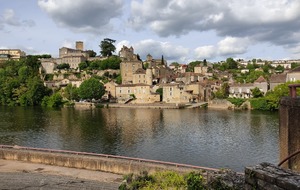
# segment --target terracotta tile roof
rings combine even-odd
[[[262,76],[261,76],[254,82],[257,83],[267,82],[265,78]]]
[[[274,74],[272,75],[271,75],[270,79],[270,83],[285,83],[286,81],[286,74]]]

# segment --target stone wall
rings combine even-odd
[[[300,188],[300,174],[298,173],[293,172],[290,170],[285,170],[283,169],[268,163],[262,163],[262,164],[252,167],[246,167],[245,172],[245,189],[247,190],[251,190],[255,189],[260,190],[299,190]]]
[[[219,171],[214,169],[193,166],[189,166],[181,164],[161,163],[157,161],[153,161],[142,159],[138,159],[121,157],[109,155],[92,155],[88,153],[84,153],[87,155],[69,151],[69,153],[61,153],[58,151],[53,151],[49,150],[45,151],[31,150],[26,150],[22,148],[14,147],[16,148],[0,148],[0,159],[22,161],[34,163],[38,163],[51,165],[92,170],[101,171],[119,174],[127,174],[131,173],[135,174],[139,174],[144,171],[146,171],[151,174],[155,172],[168,170],[171,171],[183,172],[184,173],[194,171],[200,171],[205,174],[209,171]]]

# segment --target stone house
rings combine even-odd
[[[256,87],[260,89],[260,91],[264,93],[264,96],[269,89],[268,81],[262,76],[261,76],[255,81],[254,82],[254,88]]]
[[[104,96],[108,99],[112,98],[116,98],[116,86],[119,84],[114,83],[116,82],[111,81],[109,82],[105,84],[104,83],[105,90],[105,94]]]
[[[251,83],[246,83],[244,84],[234,84],[230,86],[229,93],[229,97],[234,98],[243,98],[245,99],[250,98],[252,97],[251,93],[251,89],[255,88],[255,86]]]
[[[20,50],[21,49],[0,49],[0,63],[1,61],[14,60],[18,60],[23,57],[26,57],[26,53],[25,52]]]
[[[130,101],[131,101],[131,103],[141,104],[142,103],[150,103],[159,102],[160,100],[160,95],[156,93],[152,92],[151,86],[146,84],[124,84],[116,86],[116,96],[118,103],[126,103]]]
[[[194,73],[199,73],[204,75],[208,72],[208,68],[209,67],[205,66],[198,65],[194,67]]]
[[[193,83],[188,84],[187,83],[186,88],[189,93],[190,91],[193,96],[193,102],[195,102],[208,101],[211,97],[211,87],[208,85],[202,82],[195,82]]]
[[[300,81],[300,67],[296,67],[298,68],[295,68],[289,72],[287,74],[286,82],[291,82]]]
[[[167,83],[169,84],[164,84],[162,85],[163,89],[163,102],[168,103],[174,103],[179,104],[184,103],[188,103],[193,101],[193,90],[189,90],[185,84],[181,83]]]
[[[287,74],[285,73],[281,73],[283,74],[275,74],[271,75],[269,83],[270,83],[270,90],[274,90],[275,87],[286,82],[287,76]]]

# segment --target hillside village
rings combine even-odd
[[[63,47],[59,49],[59,58],[41,58],[40,75],[44,81],[44,85],[52,89],[63,89],[69,84],[75,87],[79,87],[83,81],[92,77],[97,76],[105,87],[106,92],[101,101],[116,102],[120,104],[147,104],[160,102],[167,103],[183,104],[204,102],[208,102],[214,98],[218,98],[218,94],[226,88],[229,97],[246,99],[253,97],[253,89],[257,88],[264,96],[269,90],[273,90],[278,85],[287,82],[300,80],[300,67],[295,67],[300,65],[300,60],[269,61],[257,60],[234,60],[230,57],[225,61],[217,63],[210,63],[205,60],[193,62],[189,64],[180,64],[175,62],[168,65],[167,61],[163,57],[159,58],[153,58],[150,51],[144,62],[140,59],[139,55],[134,52],[134,48],[123,46],[116,57],[119,61],[119,69],[82,69],[85,62],[95,62],[105,60],[109,58],[91,55],[89,51],[85,50],[83,42],[77,41],[75,49]],[[14,50],[0,50],[0,60],[19,59],[26,54],[18,49]],[[120,81],[115,79],[119,77]]]

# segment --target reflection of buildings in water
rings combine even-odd
[[[118,109],[112,108],[114,109],[102,109],[105,114],[104,120],[105,118],[107,125],[106,127],[111,131],[115,131],[117,136],[122,139],[117,139],[122,142],[124,146],[131,146],[142,140],[147,138],[151,138],[154,130],[161,122],[161,114],[162,110],[144,109],[140,109],[124,108]]]

